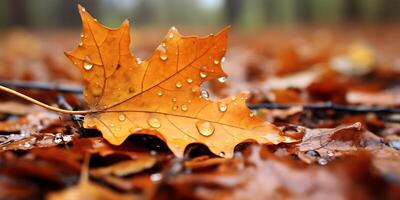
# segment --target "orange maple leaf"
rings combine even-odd
[[[274,144],[282,142],[294,142],[294,139],[284,136],[279,129],[267,122],[253,115],[246,105],[247,93],[242,93],[235,97],[229,98],[214,102],[210,101],[206,92],[201,90],[199,86],[206,81],[226,76],[221,67],[221,62],[226,50],[228,27],[215,35],[210,35],[206,37],[182,36],[173,26],[169,31],[162,42],[148,59],[143,61],[136,60],[129,48],[130,44],[129,22],[125,20],[119,28],[110,29],[100,24],[82,7],[78,6],[83,25],[83,31],[78,48],[66,54],[69,59],[81,70],[85,84],[84,96],[91,109],[97,111],[84,117],[84,128],[95,128],[101,131],[104,138],[113,144],[120,145],[130,134],[148,134],[155,135],[164,140],[175,155],[181,157],[187,145],[194,143],[206,144],[213,153],[225,157],[232,157],[234,148],[238,143],[246,141],[255,141],[261,143]]]

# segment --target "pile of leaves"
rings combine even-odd
[[[65,54],[81,72],[84,82],[83,96],[54,91],[20,90],[29,96],[42,100],[68,114],[58,113],[18,99],[8,94],[1,93],[0,114],[0,199],[400,199],[400,140],[398,71],[389,62],[380,60],[372,48],[362,44],[350,44],[344,51],[339,42],[333,49],[309,42],[307,51],[295,44],[282,44],[274,54],[254,46],[252,51],[242,47],[234,48],[221,68],[226,48],[228,29],[206,37],[182,36],[175,28],[171,28],[153,54],[146,60],[136,59],[129,50],[130,38],[128,21],[116,29],[106,28],[89,15],[83,7],[78,7],[84,24],[78,48]],[[237,91],[244,89],[252,91],[234,96]],[[246,103],[255,109],[249,110]]]

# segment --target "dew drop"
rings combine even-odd
[[[73,140],[73,139],[71,135],[64,135],[62,138],[64,142],[69,142]]]
[[[318,162],[320,165],[324,165],[328,164],[328,160],[324,158],[320,158],[319,160],[318,158]]]
[[[82,38],[84,38],[84,34],[83,33],[79,36]]]
[[[172,97],[172,102],[176,102],[177,100],[178,99],[174,97],[173,99]]]
[[[95,124],[94,123],[91,123],[87,124],[87,127],[90,128],[94,128],[95,126]]]
[[[227,106],[225,103],[221,102],[220,101],[218,107],[219,111],[224,112],[226,112],[228,107]]]
[[[234,101],[236,100],[236,97],[232,97],[231,100]]]
[[[120,114],[119,117],[118,117],[121,122],[124,121],[125,121],[126,117],[124,114]]]
[[[254,114],[252,113],[249,114],[250,117],[254,117]]]
[[[177,110],[179,107],[177,106],[173,106],[173,110]]]
[[[313,157],[319,157],[320,155],[317,151],[313,150],[309,150],[304,153],[307,155]]]
[[[201,78],[205,78],[209,75],[205,72],[202,71],[201,70],[200,75]]]
[[[185,112],[188,110],[188,106],[185,104],[184,103],[181,107],[181,109],[184,113]]]
[[[165,60],[163,61],[167,60],[168,56],[166,52],[166,49],[165,49],[163,44],[165,43],[161,44],[163,45],[158,46],[157,50],[158,49],[160,54],[159,55],[161,60]]]
[[[189,78],[185,81],[187,81],[188,84],[189,82],[189,84],[193,82],[193,80]]]
[[[171,40],[174,36],[174,34],[172,33],[171,34],[170,32],[169,37]]]
[[[225,156],[225,152],[221,151],[219,154],[219,156],[224,157]]]
[[[114,127],[115,125],[111,123],[110,126],[110,127]]]
[[[224,77],[220,77],[216,80],[218,80],[218,82],[222,83],[226,82],[226,79],[228,78]]]
[[[215,59],[214,58],[214,62],[213,60],[214,64],[219,64],[221,62],[219,60]]]
[[[210,136],[214,133],[215,129],[214,127],[210,122],[206,121],[199,121],[196,123],[196,127],[199,133],[204,136],[206,137]]]
[[[140,58],[136,58],[137,65],[138,63],[139,65],[142,64],[142,60]]]
[[[177,88],[181,88],[182,87],[182,83],[179,81],[177,81],[175,85],[176,85]]]
[[[221,62],[225,62],[226,58],[224,57],[222,57],[221,60]]]
[[[185,140],[189,140],[189,137],[186,135],[184,135],[183,139]]]
[[[166,43],[163,42],[162,45],[162,47],[166,47]]]
[[[58,144],[62,142],[63,140],[62,141],[62,136],[60,134],[56,134],[54,138],[54,142]]]
[[[168,59],[168,57],[166,53],[164,52],[160,52],[160,59],[164,61]]]
[[[83,46],[83,42],[81,42],[80,41],[79,46]]]
[[[190,90],[194,93],[195,93],[199,91],[199,87],[194,87]]]
[[[206,98],[204,99],[208,99],[209,98],[209,94],[208,91],[204,90],[202,90],[201,93],[201,97]]]
[[[150,127],[155,128],[160,128],[161,126],[161,125],[160,121],[156,118],[152,117],[153,118],[149,118],[147,121],[147,123],[148,123]]]
[[[150,180],[154,182],[160,181],[162,179],[162,175],[159,173],[155,173],[150,176]]]
[[[157,95],[161,97],[163,95],[162,91],[158,91]]]
[[[84,62],[83,65],[85,66],[83,66],[85,70],[91,70],[93,66],[93,64],[92,63]]]

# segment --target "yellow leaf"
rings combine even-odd
[[[81,70],[85,84],[84,96],[91,109],[98,111],[85,116],[84,123],[85,128],[95,128],[101,131],[104,138],[113,144],[120,145],[130,134],[148,134],[157,136],[164,140],[168,146],[176,156],[182,157],[186,146],[192,143],[203,143],[214,153],[224,157],[232,157],[234,148],[238,143],[246,141],[254,141],[267,144],[296,141],[284,136],[278,128],[253,115],[246,105],[247,92],[233,97],[214,102],[208,99],[208,93],[200,90],[201,83],[209,80],[227,76],[221,68],[221,63],[226,50],[228,28],[224,29],[219,33],[205,37],[183,36],[173,26],[168,32],[161,43],[148,59],[143,61],[136,59],[129,49],[130,43],[129,23],[125,20],[120,27],[115,29],[110,29],[102,25],[85,11],[84,7],[78,6],[83,25],[83,30],[78,48],[66,54],[71,61]]]

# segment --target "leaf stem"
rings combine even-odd
[[[93,113],[96,112],[91,110],[73,111],[62,109],[48,105],[32,98],[16,91],[6,87],[0,85],[0,90],[4,91],[11,94],[15,95],[28,101],[35,104],[52,111],[67,114],[86,114]]]

